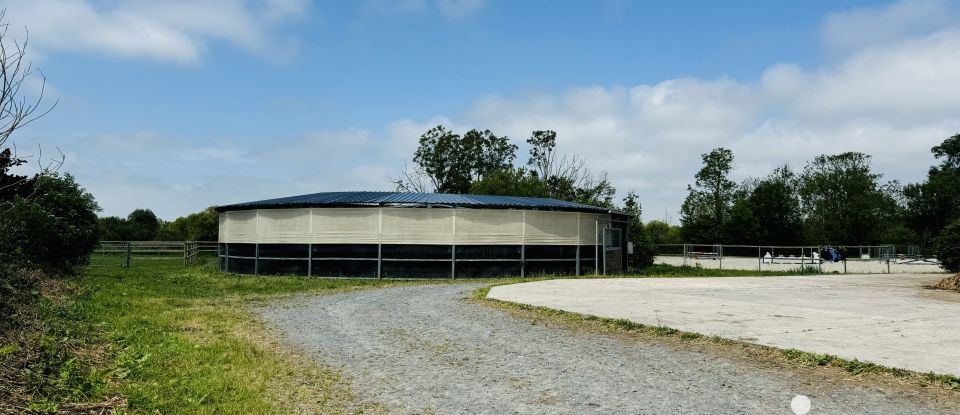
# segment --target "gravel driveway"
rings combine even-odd
[[[476,285],[427,285],[377,289],[290,299],[253,310],[284,333],[286,342],[314,354],[320,363],[340,368],[351,377],[353,390],[361,401],[380,403],[393,413],[504,414],[606,413],[613,414],[709,413],[790,414],[790,401],[797,393],[810,396],[814,413],[938,413],[934,403],[899,397],[872,388],[848,386],[828,388],[781,370],[762,368],[716,356],[596,334],[539,325],[486,306],[461,301]]]

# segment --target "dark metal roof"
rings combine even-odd
[[[345,206],[425,205],[432,205],[483,208],[499,208],[503,209],[516,208],[604,213],[612,212],[607,208],[545,198],[505,196],[426,193],[352,191],[354,192],[327,192],[219,206],[215,209],[221,212],[225,211],[264,208],[326,207]]]

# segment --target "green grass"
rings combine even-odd
[[[816,267],[809,267],[804,268],[798,267],[790,270],[778,271],[773,271],[769,270],[765,271],[734,269],[726,269],[704,268],[700,266],[679,266],[664,264],[657,264],[641,269],[631,269],[627,276],[648,277],[735,277],[758,276],[781,276],[804,275],[820,274],[822,272]]]
[[[92,268],[75,284],[80,290],[70,305],[63,307],[54,319],[90,329],[89,334],[79,333],[86,349],[95,349],[101,344],[104,358],[92,365],[88,381],[60,385],[64,389],[84,387],[84,392],[69,396],[53,397],[63,401],[96,401],[112,395],[125,396],[129,413],[199,414],[246,413],[287,413],[306,405],[309,410],[330,413],[346,412],[352,400],[349,389],[336,371],[311,365],[273,345],[266,330],[245,307],[253,302],[285,294],[350,290],[402,283],[372,280],[328,279],[292,277],[260,277],[223,274],[210,267],[188,267],[158,264],[119,268]],[[49,401],[36,401],[33,409],[46,410],[54,408]]]
[[[70,283],[74,290],[67,301],[45,301],[40,310],[51,328],[43,337],[41,367],[34,376],[35,389],[33,410],[51,412],[64,402],[95,402],[118,396],[126,400],[128,413],[200,414],[209,413],[284,413],[299,411],[333,413],[354,412],[365,409],[351,407],[353,398],[344,375],[332,369],[315,366],[277,345],[270,332],[248,310],[249,305],[278,296],[302,293],[326,293],[401,284],[465,282],[461,280],[390,281],[366,279],[330,279],[276,276],[245,276],[221,273],[210,266],[183,267],[178,260],[134,260],[130,269],[109,266],[88,268],[82,277]],[[658,265],[639,272],[635,277],[677,277],[758,275],[755,271],[726,270],[718,272],[697,267]],[[663,327],[646,327],[624,320],[609,321],[596,319],[621,330],[652,330],[654,334],[692,339],[700,336]],[[571,276],[542,276],[468,281],[502,284]],[[18,353],[15,347],[0,345],[0,355]],[[760,275],[794,275],[800,272],[765,272]],[[473,294],[478,299],[486,297],[486,287]],[[578,278],[600,278],[594,274]]]

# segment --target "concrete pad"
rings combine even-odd
[[[823,353],[921,372],[932,372],[960,376],[960,293],[926,289],[924,285],[936,283],[943,275],[903,274],[880,275],[833,275],[777,277],[669,278],[638,278],[551,280],[492,287],[489,298],[611,318],[623,318],[647,325],[662,325],[686,331],[718,336],[781,348],[792,348],[808,352]]]

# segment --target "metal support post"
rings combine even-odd
[[[382,243],[378,243],[377,271],[377,275],[378,279],[382,279],[383,278],[382,273]]]
[[[595,265],[594,274],[600,274],[600,252],[599,245],[600,241],[599,240],[600,236],[599,219],[595,219]]]
[[[456,279],[456,208],[451,209],[452,225],[452,232],[451,239],[452,237],[451,252],[451,268],[450,275],[451,279]]]
[[[581,260],[580,251],[581,247],[578,239],[578,243],[576,251],[576,270],[575,275],[580,277],[581,273]]]
[[[805,248],[801,247],[801,274],[805,274],[805,256],[804,249]]]
[[[130,266],[132,250],[131,244],[130,242],[126,242],[125,251],[125,257],[124,268],[129,268]]]
[[[722,277],[722,272],[723,250],[723,246],[721,245],[719,245],[719,268],[720,274]]]

